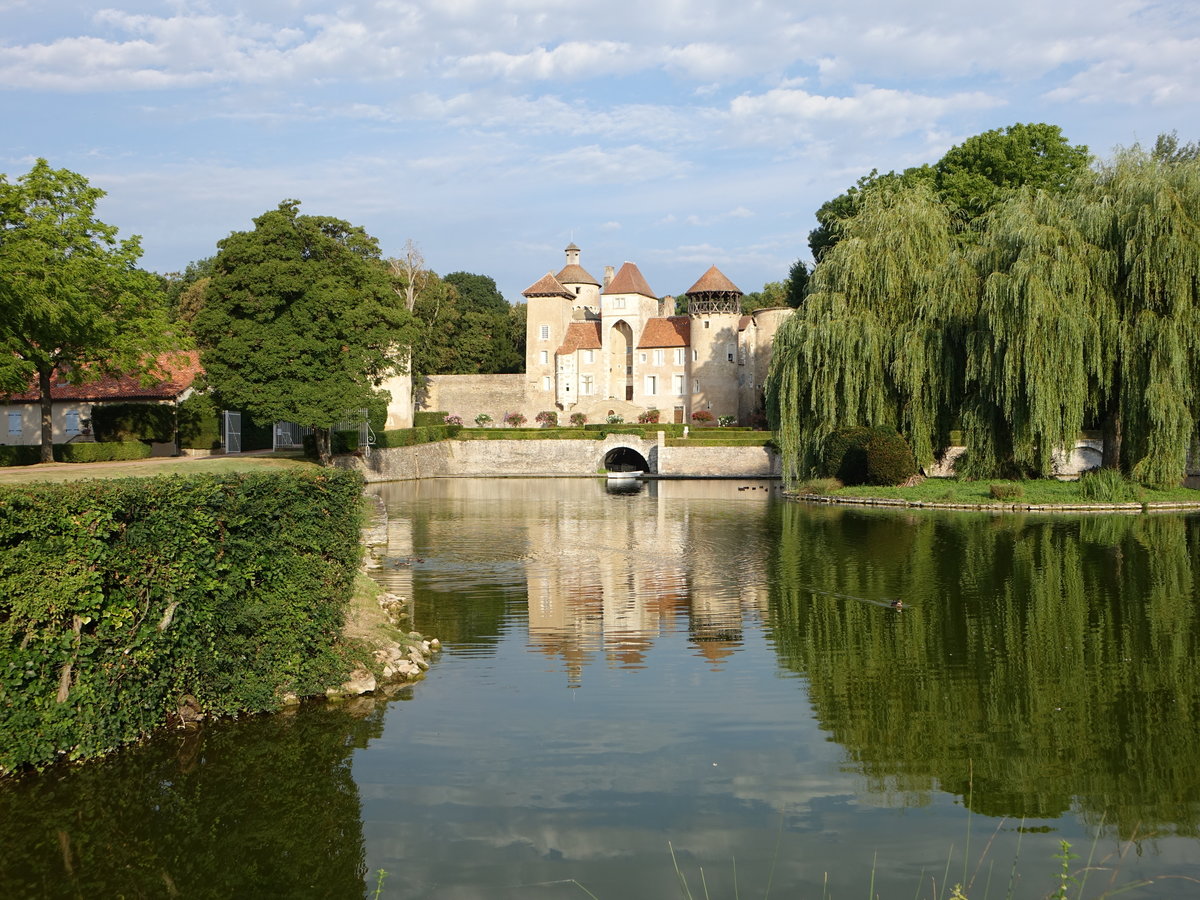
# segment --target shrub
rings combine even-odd
[[[1083,498],[1100,502],[1139,502],[1144,494],[1141,487],[1125,478],[1119,470],[1108,468],[1102,468],[1086,472],[1079,478],[1079,490]]]
[[[569,420],[571,425],[579,427],[585,425],[587,422],[587,416],[581,412],[575,412],[570,415]]]
[[[524,415],[518,412],[514,412],[504,415],[504,421],[508,427],[519,427],[525,424],[527,419]]]
[[[896,429],[889,427],[878,427],[872,430],[866,446],[867,482],[874,485],[899,485],[915,475],[917,470],[915,458],[907,441]]]
[[[360,443],[360,433],[358,429],[345,429],[332,432],[332,452],[336,454],[341,454],[354,453],[359,449]]]
[[[535,417],[535,421],[543,427],[556,427],[558,423],[558,415],[556,411],[551,410],[539,411]]]
[[[691,419],[695,422],[702,424],[710,424],[716,419],[710,410],[699,410],[692,413]]]
[[[419,427],[432,426],[444,424],[445,417],[448,413],[445,411],[422,411],[414,413],[413,420],[414,427]]]
[[[486,413],[479,413],[474,420],[475,424],[479,427],[488,427],[493,421],[492,417]]]
[[[40,445],[0,445],[0,467],[33,465],[40,462]]]
[[[717,420],[718,426],[723,428],[731,426],[735,422],[735,417],[731,416],[720,416]]]
[[[993,499],[1002,500],[1015,500],[1021,498],[1024,494],[1023,489],[1020,484],[1012,483],[998,483],[989,485],[989,494]]]
[[[0,620],[0,640],[7,668],[0,707],[0,773],[103,754],[167,724],[185,695],[195,698],[204,713],[222,715],[279,708],[284,694],[313,695],[341,681],[344,670],[336,647],[358,562],[362,479],[355,473],[322,469],[318,472],[96,480],[0,489],[0,597],[21,597]]]
[[[205,393],[194,393],[178,405],[178,433],[180,446],[184,448],[210,450],[219,448],[221,424],[219,411],[212,397]]]
[[[78,443],[55,445],[55,459],[62,462],[79,463],[143,459],[148,458],[153,454],[150,445],[138,441],[126,441],[122,442],[94,443]]]
[[[638,422],[641,424],[657,424],[660,419],[660,411],[657,409],[651,409],[641,413],[638,417]]]
[[[457,415],[448,415],[444,417],[444,424],[454,426],[462,426],[463,422],[462,417]]]
[[[795,493],[800,495],[821,496],[832,494],[844,486],[837,478],[825,478],[815,478],[803,482],[795,488]]]
[[[174,405],[168,404],[144,403],[113,403],[94,405],[91,414],[92,430],[96,440],[101,442],[124,441],[146,441],[169,442],[174,440],[176,420]]]
[[[861,485],[867,482],[867,469],[866,446],[870,436],[870,429],[858,426],[851,426],[837,429],[827,436],[823,444],[821,462],[819,469],[821,475],[836,478],[846,485]]]
[[[613,413],[606,416],[606,423],[610,425],[616,425],[624,423],[624,419],[622,415]]]

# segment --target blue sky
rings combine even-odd
[[[633,259],[659,294],[679,293],[715,263],[746,292],[784,277],[793,259],[809,256],[806,239],[816,208],[865,173],[929,162],[974,133],[1019,122],[1050,122],[1097,155],[1177,129],[1182,140],[1200,139],[1200,4],[1127,0],[1014,0],[1010,3],[765,0],[480,0],[311,2],[307,0],[113,0],[112,5],[64,0],[0,0],[0,171],[17,177],[38,157],[82,173],[107,193],[99,214],[126,235],[142,234],[146,267],[166,273],[215,252],[217,241],[286,198],[300,199],[303,212],[338,216],[366,228],[392,256],[412,238],[438,273],[463,270],[492,275],[509,299],[563,262],[562,247],[574,239],[591,274]]]

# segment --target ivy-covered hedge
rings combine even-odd
[[[443,425],[447,413],[444,411],[422,411],[414,413],[413,418],[414,427],[438,426]]]
[[[175,440],[176,415],[175,407],[170,404],[140,403],[114,403],[94,405],[91,412],[92,430],[98,442],[129,441],[145,441],[168,442]]]
[[[206,393],[196,392],[181,402],[178,408],[178,425],[180,446],[186,449],[214,450],[220,448],[221,427],[220,412],[213,398]]]
[[[213,715],[276,709],[285,693],[312,694],[338,682],[342,671],[337,644],[360,554],[359,534],[362,480],[357,474],[336,469],[313,472],[91,481],[0,489],[0,772],[102,754],[169,722],[184,700]]]

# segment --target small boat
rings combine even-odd
[[[606,476],[609,481],[615,480],[619,481],[634,480],[642,477],[646,473],[641,470],[622,471],[612,470],[606,470]]]

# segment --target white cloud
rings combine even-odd
[[[671,153],[637,145],[607,148],[594,144],[572,148],[566,151],[543,156],[536,162],[539,167],[561,175],[569,175],[572,180],[588,183],[614,183],[627,184],[663,178],[671,178],[681,174],[687,166]]]

